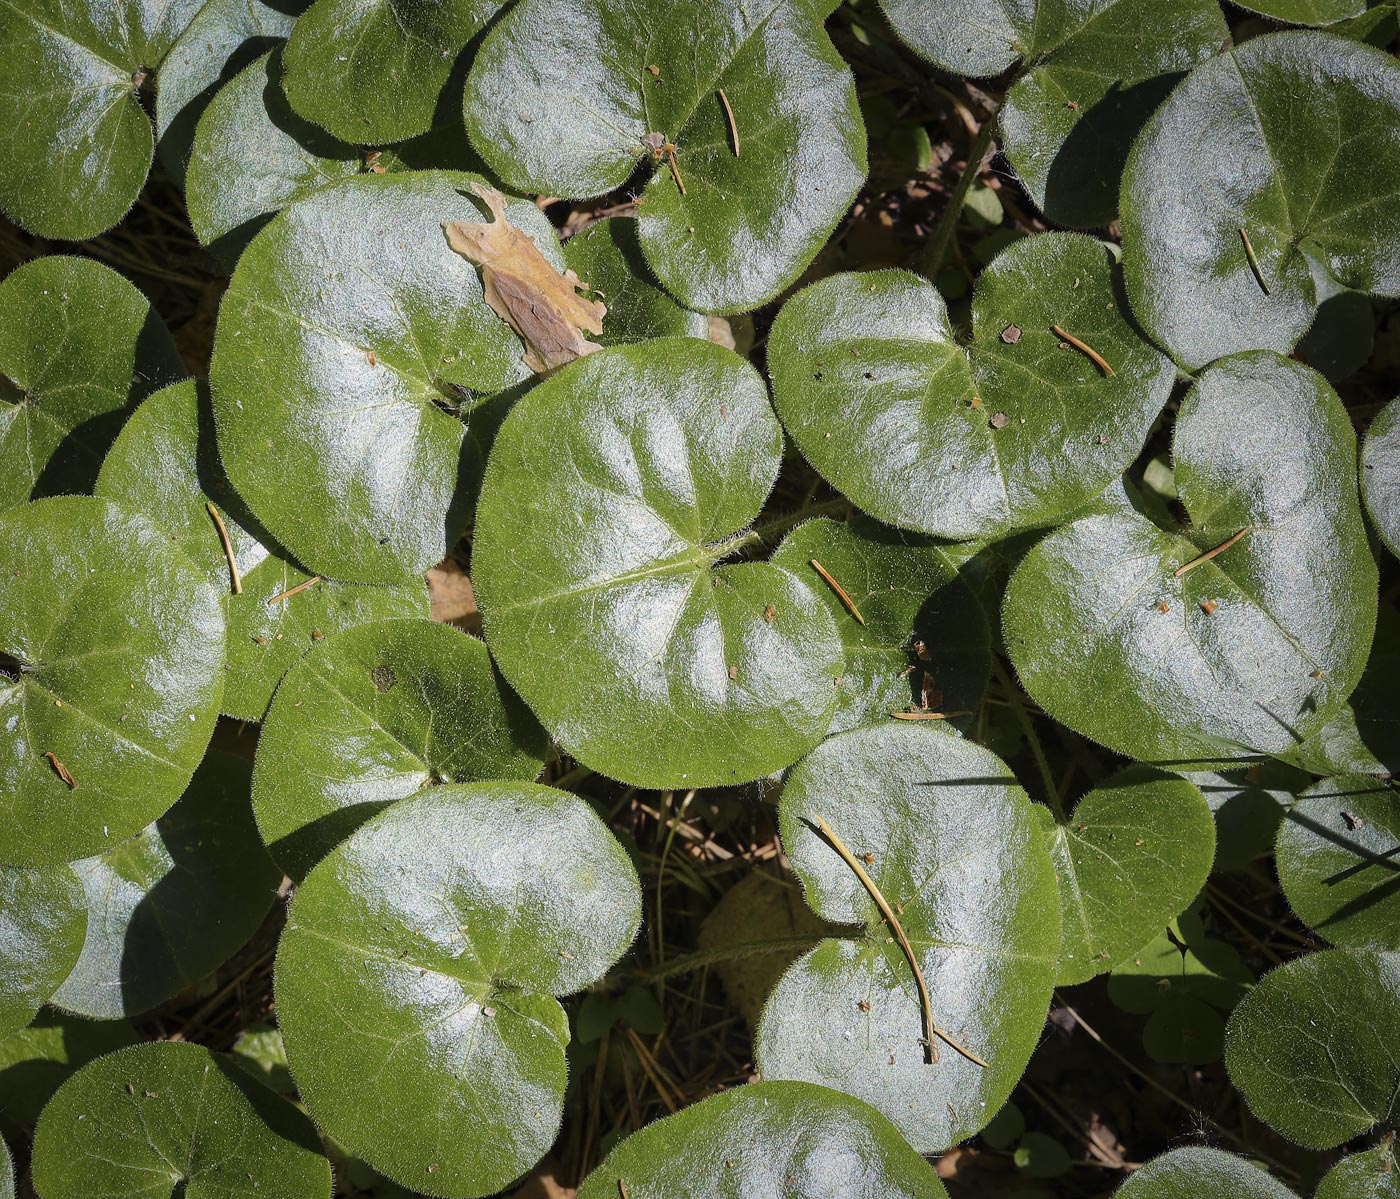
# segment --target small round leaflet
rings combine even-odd
[[[1135,1172],[1115,1194],[1115,1199],[1207,1199],[1229,1196],[1233,1199],[1297,1199],[1295,1193],[1251,1161],[1219,1150],[1200,1147],[1189,1147],[1174,1150],[1154,1159]]]

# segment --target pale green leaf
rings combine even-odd
[[[1343,1158],[1321,1181],[1313,1199],[1400,1199],[1400,1170],[1397,1166],[1393,1143]]]
[[[49,1097],[74,1071],[92,1059],[141,1040],[129,1024],[121,1021],[92,1022],[44,1011],[25,1028],[0,1041],[0,1131],[11,1138],[28,1137]]]
[[[1388,404],[1376,415],[1367,432],[1361,455],[1361,488],[1369,514],[1382,538],[1394,554],[1400,557],[1400,398]]]

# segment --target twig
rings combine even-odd
[[[1102,356],[1091,347],[1081,340],[1070,334],[1058,325],[1052,325],[1052,332],[1079,351],[1088,357],[1110,377],[1116,377],[1116,372]]]
[[[1246,228],[1240,227],[1239,232],[1245,251],[1248,263],[1257,283],[1265,296],[1270,296],[1271,292],[1262,272],[1262,269]]]
[[[912,969],[918,989],[925,1031],[925,1044],[928,1064],[938,1063],[939,1057],[934,1038],[940,1039],[974,1064],[987,1069],[988,1063],[961,1045],[949,1035],[934,1024],[930,997],[922,971],[913,949],[893,909],[861,864],[821,816],[814,816],[815,825],[855,874],[870,895],[894,933]]]
[[[219,535],[230,572],[232,589],[233,594],[242,594],[243,588],[240,574],[236,562],[228,531],[218,511],[211,500],[205,504],[215,524]]]
[[[851,597],[821,564],[815,559],[810,559],[810,564],[822,578],[836,593],[858,623],[865,627],[866,622]]]
[[[1215,548],[1204,553],[1173,572],[1173,577],[1179,578],[1198,566],[1214,558],[1236,544],[1250,529],[1246,527],[1240,530],[1226,541]]]
[[[676,153],[676,148],[672,145],[668,145],[667,150],[668,164],[679,191],[682,196],[687,195],[687,190],[678,168]]]
[[[723,88],[718,88],[718,94],[726,115],[731,136],[734,154],[736,158],[740,157],[740,139],[731,105]]]
[[[44,751],[42,756],[48,759],[58,776],[72,791],[78,788],[72,775],[63,763],[50,751]]]
[[[315,576],[273,597],[266,602],[269,607],[293,596],[322,581],[322,576]]]
[[[938,721],[973,715],[972,710],[958,710],[950,712],[891,712],[890,716],[894,719],[908,721]]]

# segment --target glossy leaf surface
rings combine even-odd
[[[72,869],[82,881],[88,909],[87,932],[80,959],[54,996],[55,1006],[96,1019],[114,1019],[147,1011],[212,973],[249,940],[273,902],[281,877],[260,841],[249,803],[251,767],[245,759],[214,751],[205,758],[184,795],[165,815],[132,838],[101,855],[74,863]]]
[[[556,997],[578,990],[601,976],[629,946],[640,921],[640,887],[628,856],[584,800],[527,782],[441,787],[395,805],[353,834],[310,872],[291,907],[278,954],[276,999],[288,1060],[303,1100],[325,1133],[380,1172],[417,1192],[446,1196],[482,1196],[503,1188],[543,1156],[558,1132],[564,1089],[568,1020]]]
[[[624,185],[641,163],[652,174],[642,198],[639,237],[646,258],[667,290],[696,310],[737,312],[757,307],[795,280],[845,212],[866,176],[866,145],[852,78],[807,0],[695,4],[687,0],[521,0],[502,17],[484,40],[467,81],[464,114],[472,142],[496,174],[517,190],[578,197],[600,195]],[[665,152],[654,154],[644,139],[651,134],[676,147],[675,175]]]
[[[1367,0],[1240,0],[1239,6],[1253,12],[1292,24],[1315,26],[1325,26],[1359,16],[1367,9]]]
[[[826,741],[789,773],[779,810],[783,843],[814,911],[829,922],[863,927],[852,938],[826,939],[791,966],[771,995],[756,1037],[757,1061],[765,1079],[793,1078],[833,1087],[864,1099],[885,1114],[920,1153],[936,1152],[976,1132],[995,1114],[1021,1075],[1043,1027],[1058,960],[1060,917],[1052,864],[1028,799],[1000,759],[951,731],[893,723],[840,734]],[[926,1061],[921,1007],[913,971],[871,896],[836,849],[815,827],[820,815],[863,866],[899,918],[930,991],[933,1022],[990,1064],[982,1068],[940,1041],[936,1064]]]
[[[431,785],[494,779],[535,779],[547,753],[546,738],[532,716],[496,675],[484,644],[448,625],[406,620],[372,623],[330,638],[294,667],[278,689],[261,735],[253,780],[253,803],[262,835],[282,867],[299,879],[334,846],[382,809]]]
[[[67,977],[81,951],[87,918],[82,888],[75,873],[65,864],[42,869],[17,869],[0,866],[0,1039],[26,1026]]]
[[[1115,1192],[1115,1199],[1197,1199],[1231,1196],[1235,1199],[1296,1199],[1295,1193],[1251,1161],[1216,1149],[1200,1147],[1187,1147],[1173,1150],[1147,1163]]]
[[[833,276],[800,292],[783,307],[770,336],[769,355],[776,409],[795,442],[818,472],[868,513],[891,524],[947,538],[1001,537],[1015,530],[1051,523],[1102,492],[1133,461],[1169,394],[1175,373],[1165,356],[1141,339],[1117,301],[1113,261],[1101,243],[1079,234],[1054,234],[1021,240],[1008,249],[980,276],[973,304],[973,344],[966,350],[955,340],[942,296],[927,282],[900,270]],[[1064,329],[1103,356],[1114,376],[1070,346],[1051,327]]]
[[[620,1143],[579,1188],[578,1199],[617,1199],[621,1180],[631,1199],[663,1199],[684,1194],[689,1199],[744,1199],[763,1194],[800,1194],[806,1199],[839,1199],[858,1194],[863,1199],[943,1199],[947,1192],[932,1168],[914,1152],[891,1123],[868,1105],[838,1092],[803,1082],[769,1081],[722,1092],[645,1127]]]
[[[1288,751],[1325,724],[1355,687],[1367,660],[1375,619],[1376,570],[1359,518],[1354,469],[1355,440],[1345,409],[1320,375],[1271,353],[1239,355],[1207,370],[1180,408],[1174,442],[1177,487],[1193,523],[1186,533],[1168,532],[1141,517],[1090,517],[1057,530],[1028,553],[1007,587],[1003,626],[1011,656],[1030,695],[1058,720],[1119,752],[1158,763],[1206,763]],[[1182,569],[1243,531],[1236,544],[1179,575]]]
[[[19,731],[0,744],[0,858],[15,866],[51,865],[101,851],[136,832],[167,809],[186,787],[213,731],[222,687],[225,626],[217,590],[147,519],[102,499],[63,497],[30,502],[0,516],[0,725]]]
[[[1289,352],[1312,324],[1319,297],[1313,264],[1353,291],[1389,296],[1400,294],[1400,239],[1375,234],[1400,222],[1400,158],[1372,150],[1400,140],[1400,63],[1366,44],[1311,31],[1260,36],[1196,69],[1158,110],[1137,140],[1124,175],[1122,206],[1125,281],[1135,312],[1148,333],[1190,370],[1251,348]]]
[[[598,772],[645,788],[742,784],[789,765],[824,735],[837,708],[843,653],[833,618],[806,578],[766,563],[720,564],[751,537],[741,532],[758,514],[778,471],[783,436],[758,374],[732,352],[689,337],[605,349],[581,358],[519,400],[495,440],[478,507],[472,571],[488,643],[503,673],[565,750]]]
[[[1369,514],[1382,538],[1394,554],[1400,557],[1400,398],[1386,405],[1371,423],[1363,445],[1361,460],[1361,488]]]

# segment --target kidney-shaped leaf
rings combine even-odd
[[[119,274],[94,260],[54,256],[31,261],[12,272],[0,285],[0,509],[39,495],[87,492],[130,403],[184,373],[166,327],[143,294]]]
[[[1394,1121],[1400,1086],[1400,954],[1350,950],[1326,950],[1291,961],[1266,977],[1235,1009],[1227,1029],[1226,1062],[1232,1082],[1241,1091],[1255,1115],[1283,1135],[1310,1149],[1330,1149],[1384,1121]]]
[[[1044,1023],[1059,955],[1059,910],[1052,865],[1029,801],[1006,766],[993,754],[947,730],[891,723],[830,737],[790,773],[780,804],[781,837],[814,912],[831,922],[864,926],[856,937],[825,940],[791,966],[770,996],[756,1039],[757,1059],[765,1079],[793,1078],[827,1085],[864,1099],[889,1117],[920,1153],[937,1152],[975,1133],[995,1115],[1024,1070]],[[919,966],[931,1001],[925,1013],[915,970],[879,906],[888,903]],[[878,901],[817,822],[822,819],[883,898]],[[979,1064],[936,1036],[929,1043],[926,1024],[932,1023],[985,1063]]]
[[[164,530],[221,591],[226,621],[226,679],[220,708],[240,720],[260,721],[284,672],[323,637],[369,621],[429,614],[428,592],[421,580],[386,586],[368,586],[325,579],[287,595],[312,579],[259,529],[227,484],[214,442],[213,418],[206,386],[189,380],[153,395],[132,415],[103,463],[95,493],[145,513]],[[234,591],[228,554],[238,570],[239,590]],[[223,531],[209,509],[213,504]]]
[[[248,941],[271,905],[281,878],[260,841],[249,803],[251,765],[244,759],[213,751],[202,762],[183,797],[165,815],[132,838],[101,855],[74,863],[72,869],[82,881],[88,908],[87,932],[80,959],[52,999],[57,1007],[97,1019],[114,1019],[146,1011],[209,975]]]
[[[40,869],[17,869],[0,866],[0,1039],[25,1027],[66,978],[81,952],[87,919],[82,886],[67,864]]]
[[[955,726],[966,728],[981,700],[991,667],[991,634],[981,604],[941,547],[915,536],[861,519],[847,526],[825,518],[806,522],[792,531],[771,557],[773,564],[810,579],[835,620],[845,651],[846,667],[838,683],[839,703],[830,731],[837,732],[862,724],[887,724],[894,712],[943,712]],[[858,620],[840,594],[817,574],[817,564],[846,594],[859,614]]]
[[[1252,1162],[1220,1150],[1202,1147],[1188,1147],[1174,1150],[1154,1159],[1135,1172],[1115,1194],[1115,1199],[1226,1199],[1297,1199],[1295,1193]]]
[[[1307,789],[1285,817],[1278,834],[1276,858],[1279,877],[1289,901],[1299,918],[1331,943],[1344,947],[1400,951],[1400,792],[1370,776],[1343,776],[1324,780]]]
[[[1362,674],[1375,623],[1377,572],[1362,528],[1355,478],[1355,438],[1345,409],[1321,375],[1270,352],[1234,356],[1206,371],[1181,406],[1175,433],[1176,483],[1193,524],[1186,534],[1167,532],[1141,517],[1090,517],[1057,530],[1032,549],[1010,580],[1004,608],[1005,640],[1027,691],[1057,720],[1117,751],[1147,761],[1205,763],[1287,751],[1323,725],[1342,705]]]
[[[61,1086],[43,1113],[36,1129],[32,1169],[36,1188],[45,1199],[90,1199],[94,1196],[151,1193],[222,1196],[228,1199],[330,1199],[331,1171],[310,1121],[290,1104],[247,1076],[226,1058],[189,1043],[154,1042],[123,1049],[89,1063]]]
[[[1104,245],[1081,234],[1049,234],[1015,242],[980,276],[973,305],[974,344],[966,350],[954,338],[943,299],[930,283],[903,271],[837,275],[812,285],[785,304],[770,334],[769,361],[778,413],[809,463],[862,509],[891,524],[948,538],[1000,537],[1017,529],[1048,524],[1100,493],[1133,462],[1170,393],[1175,373],[1168,359],[1141,338],[1117,298],[1116,269]],[[1102,357],[1102,364],[1069,343],[1066,333]]]
[[[1391,1142],[1374,1149],[1342,1158],[1319,1184],[1313,1199],[1400,1199],[1400,1174],[1394,1148]]]
[[[269,533],[315,572],[362,583],[401,582],[440,561],[463,525],[478,450],[460,418],[483,398],[527,377],[518,339],[485,303],[476,267],[449,248],[441,226],[448,220],[482,221],[482,207],[470,189],[474,175],[431,171],[362,176],[322,190],[279,214],[243,253],[222,304],[210,377],[221,458],[234,487]],[[551,228],[535,204],[512,200],[509,220],[529,232],[553,263],[563,266]]]
[[[1179,776],[1145,767],[1133,767],[1089,791],[1066,820],[1058,823],[1045,808],[1047,842],[1055,867],[1060,896],[1062,936],[1058,982],[1062,985],[1078,984],[1107,971],[1148,942],[1158,930],[1181,914],[1206,882],[1215,852],[1215,828],[1211,809],[1198,787]]]
[[[715,565],[754,538],[740,531],[757,516],[777,474],[783,437],[757,373],[732,352],[692,337],[609,348],[586,356],[535,388],[516,405],[495,439],[478,508],[472,570],[488,643],[503,673],[566,750],[593,769],[633,785],[704,787],[748,782],[789,765],[825,735],[837,706],[843,653],[832,615],[804,578],[765,562]]]
[[[423,620],[398,620],[365,625],[330,638],[290,670],[271,705],[259,743],[253,782],[253,802],[260,830],[278,862],[298,879],[334,846],[386,806],[432,784],[538,777],[547,749],[544,734],[528,711],[496,675],[484,644],[452,627]]]
[[[799,1195],[809,1199],[942,1199],[947,1195],[941,1180],[885,1117],[865,1103],[827,1088],[796,1081],[767,1081],[722,1092],[649,1125],[623,1140],[582,1184],[577,1199],[618,1199],[621,1183],[630,1199],[659,1199],[683,1195],[690,1199],[748,1199],[760,1195]]]
[[[574,992],[599,978],[629,946],[640,922],[640,886],[628,856],[584,800],[527,782],[440,787],[389,808],[335,849],[308,875],[290,909],[278,956],[275,996],[289,1064],[307,1109],[336,1141],[403,1186],[439,1196],[476,1196],[496,1192],[533,1165],[550,1146],[559,1128],[566,1073],[567,1016],[555,997]]]
[[[217,716],[223,676],[224,622],[217,590],[165,535],[143,517],[102,499],[61,496],[18,506],[0,515],[0,725],[11,731],[0,747],[0,861],[18,866],[53,865],[105,850],[162,814],[183,792],[208,743]]]
[[[1372,422],[1363,444],[1361,484],[1363,497],[1376,528],[1391,551],[1400,557],[1400,399],[1396,399],[1385,406]]]
[[[756,307],[791,283],[816,254],[857,193],[866,176],[866,145],[852,78],[807,0],[768,0],[698,4],[690,0],[521,0],[487,34],[467,81],[464,116],[473,145],[500,177],[519,190],[577,197],[599,195],[625,185],[641,162],[653,169],[640,206],[640,242],[663,286],[688,306],[704,311],[742,311]]]
[[[1135,312],[1150,335],[1192,370],[1239,351],[1267,347],[1287,354],[1312,325],[1319,297],[1314,268],[1357,292],[1400,296],[1400,238],[1377,234],[1400,223],[1400,63],[1371,46],[1322,33],[1303,31],[1258,37],[1194,70],[1147,123],[1130,156],[1123,181],[1122,208],[1125,279]]]

